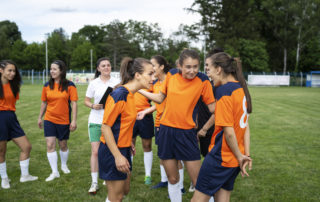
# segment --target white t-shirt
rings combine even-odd
[[[93,104],[98,104],[103,96],[108,87],[110,87],[114,88],[114,86],[120,83],[120,80],[116,79],[118,78],[110,77],[110,79],[106,82],[105,83],[100,79],[100,75],[99,77],[95,79],[90,82],[86,92],[86,97],[95,99],[94,100]],[[103,119],[104,109],[97,110],[93,109],[92,108],[89,117],[89,123],[102,124]]]

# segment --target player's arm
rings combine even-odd
[[[38,119],[38,126],[41,130],[42,126],[42,118],[46,110],[47,104],[47,102],[46,101],[42,101],[41,103],[39,116]]]
[[[244,135],[244,143],[245,155],[250,157],[250,136],[249,121]],[[250,161],[249,164],[249,170],[253,169],[252,168],[252,161]]]
[[[85,97],[84,102],[85,106],[89,107],[89,108],[98,110],[103,108],[103,104],[95,104],[91,101],[92,99],[93,98]]]
[[[149,99],[150,100],[151,100],[159,104],[161,104],[166,97],[167,96],[160,92],[158,93],[151,93],[144,90],[139,90],[138,92]]]
[[[104,136],[107,145],[109,149],[114,157],[116,166],[119,171],[125,173],[129,173],[130,171],[130,165],[128,161],[120,152],[115,141],[113,133],[110,126],[103,124],[102,123],[101,131]]]
[[[70,126],[70,131],[72,131],[76,130],[77,126],[76,122],[77,120],[77,101],[71,101],[72,113],[72,120]]]
[[[251,158],[247,156],[242,154],[239,149],[235,133],[234,128],[229,126],[225,126],[224,128],[223,126],[225,138],[228,145],[231,150],[237,159],[238,160],[241,171],[241,175],[243,176],[245,175],[249,176],[247,172],[246,171],[246,164],[247,166],[249,162],[250,164]]]
[[[139,120],[141,120],[146,116],[144,115],[149,114],[155,111],[156,110],[156,106],[154,105],[150,107],[145,109],[146,110],[141,111],[137,113],[137,118],[135,119]]]
[[[215,119],[214,113],[215,107],[215,103],[216,102],[212,103],[208,105],[207,104],[209,111],[213,114],[210,117],[200,130],[199,129],[198,136],[203,137],[205,137],[208,130],[214,125]]]

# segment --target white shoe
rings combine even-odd
[[[28,175],[24,175],[26,176],[21,176],[20,178],[20,182],[25,182],[38,180],[38,177],[36,176]]]
[[[45,180],[46,182],[54,180],[55,178],[59,178],[60,176],[60,174],[58,173],[51,173],[49,177],[45,179],[47,180]]]
[[[61,167],[62,172],[65,174],[69,174],[70,172],[70,171],[66,165],[65,167]]]
[[[195,187],[193,185],[191,181],[190,186],[188,191],[190,192],[194,192],[195,191]]]
[[[98,183],[92,183],[92,184],[88,192],[91,194],[96,194],[96,193],[99,189]]]
[[[104,179],[103,184],[104,185],[106,185],[106,181]]]
[[[10,182],[9,184],[10,180],[7,178],[2,178],[1,183],[1,187],[4,189],[9,189],[10,187]]]

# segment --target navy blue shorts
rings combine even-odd
[[[63,140],[67,140],[69,139],[70,129],[69,130],[70,125],[68,124],[69,125],[60,124],[56,124],[46,120],[44,120],[44,136],[47,137],[55,137],[61,141]]]
[[[210,196],[212,196],[218,191],[222,188],[228,191],[232,191],[236,177],[237,177],[240,171],[240,167],[233,167],[233,168],[221,166],[222,161],[215,158],[214,157],[212,153],[213,149],[212,149],[210,153],[207,154],[203,162],[200,170],[195,188],[199,191]]]
[[[139,133],[139,135],[140,137],[144,139],[152,139],[150,138],[154,137],[154,122],[152,114],[148,114],[141,120],[136,120],[133,130],[133,138],[136,138]]]
[[[168,126],[160,125],[159,135],[158,142],[158,154],[159,158],[163,160],[172,159],[188,161],[201,160],[199,147],[197,139],[197,135],[195,129],[188,129],[188,130],[169,127]]]
[[[123,180],[127,179],[127,174],[122,172],[118,171],[116,167],[115,160],[112,154],[107,145],[100,142],[100,144],[98,152],[98,156],[99,174],[100,179],[107,180]],[[132,171],[131,152],[130,146],[126,148],[119,148],[121,154],[127,159],[130,164],[130,171]]]
[[[0,111],[0,141],[9,141],[12,139],[17,138],[23,136],[25,136],[25,134],[20,125],[17,119],[16,115],[14,111]]]
[[[159,141],[159,133],[160,127],[155,127],[154,132],[155,130],[155,144],[158,145]]]

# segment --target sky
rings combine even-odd
[[[29,43],[45,41],[45,33],[51,33],[54,29],[62,27],[70,37],[72,32],[76,32],[85,25],[96,25],[107,24],[116,19],[122,22],[126,21],[130,19],[138,21],[146,21],[149,23],[158,23],[166,38],[173,32],[178,30],[180,24],[192,25],[200,20],[200,15],[189,13],[184,9],[190,7],[195,0],[85,0],[0,0],[0,21],[8,20],[17,24],[19,29],[22,34],[22,39]]]

